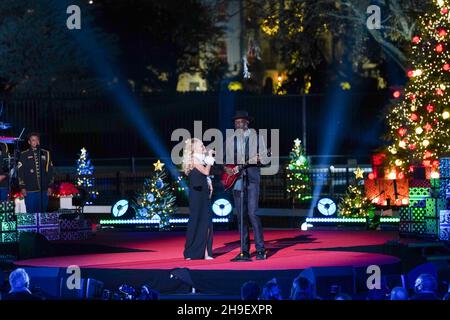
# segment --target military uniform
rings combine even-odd
[[[30,148],[29,149],[21,153],[18,165],[19,181],[19,185],[21,189],[26,189],[27,195],[25,198],[25,204],[28,213],[33,213],[40,212],[40,202],[42,198],[42,209],[44,213],[47,209],[48,199],[47,191],[53,182],[53,167],[49,151],[41,148],[40,150],[41,156],[41,166],[39,166],[39,159],[38,150]]]
[[[0,143],[0,175],[4,175],[7,177],[2,181],[0,183],[0,201],[5,201],[7,200],[8,188],[8,181],[9,177],[6,159],[8,159],[8,145],[5,143]]]

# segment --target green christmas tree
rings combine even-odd
[[[80,151],[79,159],[77,161],[77,174],[75,180],[76,185],[82,188],[86,191],[87,195],[87,199],[86,204],[93,204],[93,201],[98,197],[99,193],[95,189],[95,185],[94,168],[89,157],[87,150],[83,147]]]
[[[294,146],[290,154],[290,161],[286,169],[287,185],[287,191],[291,198],[293,202],[303,202],[308,200],[312,198],[311,193],[311,186],[309,172],[310,168],[310,164],[307,158],[306,158],[304,150],[299,139],[294,140]]]
[[[363,179],[364,179],[363,172],[359,167],[355,172],[355,180],[353,184],[349,186],[345,195],[341,200],[338,206],[338,211],[341,216],[351,218],[355,218],[372,217],[374,213],[375,208],[371,201],[365,196],[365,193]]]
[[[139,218],[159,219],[159,229],[167,229],[170,225],[169,221],[171,214],[173,214],[175,210],[175,204],[176,198],[173,193],[170,184],[166,182],[167,174],[165,169],[163,168],[164,164],[159,160],[153,164],[155,166],[155,170],[150,178],[145,179],[142,191],[137,194],[137,203],[142,208],[138,212],[138,219]],[[139,216],[143,214],[144,216]]]
[[[450,153],[450,109],[449,105],[450,77],[450,0],[434,0],[428,12],[424,13],[417,22],[417,31],[413,35],[411,40],[410,67],[407,73],[409,80],[404,90],[403,98],[390,108],[387,117],[388,132],[387,137],[390,142],[387,152],[390,167],[405,173],[409,171],[410,165],[419,163],[429,167],[433,166],[436,172],[438,168],[438,159]]]

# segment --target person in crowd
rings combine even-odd
[[[241,288],[241,299],[244,301],[252,301],[259,300],[261,291],[260,287],[256,282],[252,281],[248,281],[243,284]]]
[[[392,289],[390,296],[390,300],[408,300],[408,292],[405,288],[401,287],[396,287]]]
[[[293,282],[291,290],[290,300],[317,300],[318,298],[316,295],[315,290],[316,292],[315,287],[313,283],[305,277],[299,276],[293,280]]]
[[[415,295],[411,297],[411,300],[440,300],[436,294],[437,288],[437,282],[435,278],[430,274],[421,274],[415,281],[414,289]]]
[[[276,278],[273,278],[273,279],[267,282],[263,287],[261,296],[261,300],[283,300],[279,286],[278,286]]]
[[[338,293],[340,294],[336,295],[334,300],[352,300],[352,298],[349,294],[343,293]]]
[[[42,298],[38,296],[33,294],[29,289],[30,278],[25,270],[21,268],[19,268],[13,271],[12,271],[9,277],[9,281],[11,289],[7,295],[3,297],[3,300],[42,300]]]

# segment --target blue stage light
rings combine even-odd
[[[213,203],[212,208],[213,212],[217,215],[223,217],[227,216],[231,213],[233,208],[231,204],[228,200],[221,198],[222,199],[218,199]]]
[[[113,216],[117,218],[122,216],[127,212],[129,205],[129,204],[128,200],[122,199],[118,201],[113,205],[112,210],[111,212]]]
[[[335,203],[332,199],[328,198],[321,198],[317,203],[317,208],[320,213],[325,216],[331,216],[335,214],[337,210],[337,207]]]

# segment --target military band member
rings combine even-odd
[[[29,136],[28,143],[31,147],[21,153],[18,165],[19,173],[19,184],[21,191],[25,198],[25,204],[27,213],[46,212],[48,203],[48,197],[52,191],[50,187],[53,182],[53,167],[49,151],[44,149],[40,148],[40,135],[37,133],[32,133]],[[39,164],[39,151],[40,153],[40,167]]]
[[[8,145],[5,143],[0,143],[0,201],[5,201],[7,200],[8,192],[8,180],[9,178],[7,162],[8,156]]]

